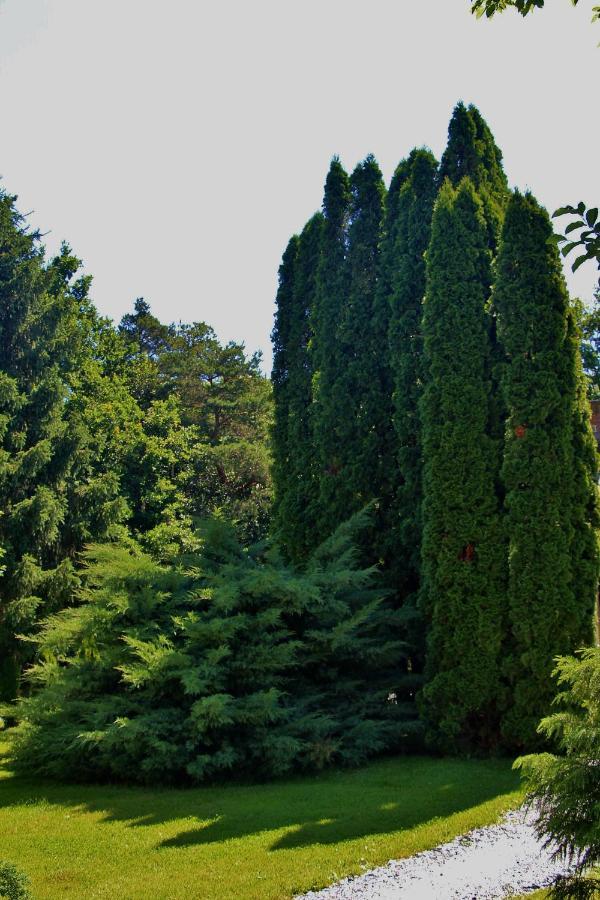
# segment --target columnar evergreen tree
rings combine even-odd
[[[316,537],[326,538],[344,517],[344,509],[340,507],[341,496],[338,490],[339,458],[338,431],[345,412],[339,405],[336,388],[340,372],[344,363],[338,339],[340,317],[347,298],[348,284],[348,271],[346,261],[347,234],[350,199],[349,179],[337,156],[332,161],[326,180],[323,204],[323,226],[321,256],[317,274],[317,286],[314,307],[311,313],[310,359],[313,376],[312,431],[315,450],[316,482],[314,523]]]
[[[572,425],[573,432],[572,513],[572,531],[571,554],[572,580],[577,607],[585,614],[587,608],[591,613],[597,635],[600,636],[596,601],[600,571],[600,499],[598,487],[598,450],[591,424],[591,414],[588,396],[588,381],[583,369],[581,342],[581,335],[576,323],[576,310],[572,307],[569,312],[567,340],[568,350],[575,370],[576,388]]]
[[[469,177],[476,189],[481,200],[488,231],[488,244],[494,255],[497,251],[498,241],[509,194],[507,179],[502,167],[502,155],[487,124],[476,107],[459,102],[455,108],[449,125],[447,146],[441,160],[438,178],[441,185],[446,177],[456,186],[464,176]],[[491,435],[500,442],[503,437],[505,414],[502,404],[499,382],[499,369],[503,354],[497,339],[496,313],[492,302],[489,307],[489,325],[492,348],[492,376],[494,380],[491,417],[489,426]],[[498,458],[498,471],[502,461]]]
[[[495,142],[489,127],[476,107],[459,102],[453,112],[448,131],[448,144],[440,162],[439,175],[439,182],[441,186],[447,177],[456,187],[464,177],[469,177],[481,198],[488,231],[489,246],[495,251],[503,218],[503,212],[509,197],[507,180],[502,167],[502,154]]]
[[[505,668],[514,700],[503,721],[504,738],[511,747],[531,747],[536,742],[536,726],[547,711],[553,695],[552,672],[554,658],[593,640],[592,624],[598,573],[597,544],[591,530],[597,518],[595,492],[590,480],[596,465],[583,421],[579,360],[571,325],[568,297],[548,215],[531,195],[514,194],[507,210],[498,259],[494,301],[498,314],[499,336],[506,354],[502,383],[507,417],[502,474],[506,492],[505,503],[509,550],[508,610],[510,631],[505,650]]]
[[[380,500],[383,513],[389,508],[393,478],[393,441],[391,419],[391,377],[387,352],[389,319],[389,306],[386,299],[377,290],[377,280],[380,268],[380,251],[385,203],[385,190],[380,169],[373,156],[368,156],[353,172],[350,183],[352,196],[348,237],[348,296],[341,317],[339,335],[342,357],[336,388],[336,401],[343,414],[337,433],[338,451],[334,472],[337,483],[337,508],[341,521],[374,498]],[[372,547],[374,557],[380,558],[382,547]]]
[[[290,377],[293,356],[290,340],[294,310],[294,284],[296,264],[298,252],[298,236],[294,235],[290,240],[284,252],[279,270],[279,284],[276,300],[275,322],[271,336],[273,348],[273,364],[271,376],[274,402],[274,420],[272,430],[272,438],[274,502],[273,514],[275,523],[280,522],[280,512],[286,496],[289,479],[289,445],[288,436]]]
[[[311,431],[312,376],[308,347],[310,338],[310,314],[315,302],[318,264],[319,265],[323,216],[318,212],[307,223],[298,240],[287,326],[285,389],[286,421],[284,427],[285,475],[276,489],[278,495],[275,522],[286,556],[297,562],[301,561],[314,544],[314,530],[312,522],[316,492],[315,456]],[[281,326],[277,321],[278,335]],[[276,440],[278,435],[276,424]]]
[[[395,580],[404,600],[418,590],[421,549],[422,456],[419,404],[423,382],[422,314],[425,291],[425,252],[430,241],[431,220],[437,188],[437,162],[431,153],[424,149],[415,149],[398,167],[391,183],[388,195],[386,237],[382,256],[389,283],[387,288],[390,307],[389,350],[394,390],[394,424],[397,443],[397,480],[395,490],[394,557]]]
[[[428,376],[421,403],[423,438],[424,480],[422,576],[421,598],[430,626],[422,708],[435,743],[446,750],[494,748],[498,743],[499,715],[504,699],[500,673],[500,653],[504,624],[504,551],[497,497],[495,491],[497,448],[489,433],[491,351],[485,307],[491,284],[491,259],[482,204],[471,182],[464,178],[456,191],[447,180],[442,187],[434,211],[427,261],[427,287],[423,320],[424,350]]]

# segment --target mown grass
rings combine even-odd
[[[0,857],[14,863],[30,876],[34,897],[127,900],[279,900],[374,866],[434,846],[474,827],[490,823],[521,800],[517,778],[508,761],[465,761],[414,757],[383,760],[358,770],[340,771],[264,785],[236,785],[183,790],[67,785],[28,781],[9,772],[8,744],[0,745]]]

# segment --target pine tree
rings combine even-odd
[[[339,447],[337,437],[344,412],[337,401],[336,385],[343,363],[338,337],[339,320],[347,298],[348,284],[348,271],[346,261],[347,234],[350,199],[349,177],[336,156],[332,161],[326,180],[323,204],[323,226],[321,256],[317,274],[317,286],[314,306],[311,312],[310,360],[313,376],[312,432],[315,449],[316,485],[314,522],[316,539],[330,535],[345,513],[338,508],[338,493]]]
[[[397,445],[397,469],[395,491],[394,562],[395,582],[400,594],[405,600],[418,590],[421,548],[422,459],[419,403],[424,378],[423,363],[422,314],[425,291],[425,254],[430,238],[432,212],[437,189],[437,163],[432,154],[425,149],[416,149],[398,167],[390,185],[388,196],[386,237],[382,254],[382,269],[387,271],[388,284],[384,285],[390,303],[389,350],[394,389],[394,423]]]
[[[371,155],[353,171],[350,183],[352,195],[348,236],[348,294],[340,320],[339,336],[341,357],[336,389],[336,404],[343,414],[336,434],[338,453],[334,471],[337,485],[336,498],[336,515],[339,523],[373,499],[380,501],[380,518],[384,520],[389,510],[394,473],[393,452],[394,441],[391,420],[391,375],[388,362],[389,307],[384,297],[377,291],[377,281],[380,269],[380,251],[385,205],[385,190],[379,166]],[[383,529],[376,525],[370,548],[371,558],[381,559]]]
[[[430,626],[422,707],[434,741],[441,748],[453,750],[494,748],[497,744],[503,693],[500,676],[500,649],[504,626],[504,548],[495,486],[498,449],[489,434],[491,353],[486,309],[491,280],[491,260],[482,205],[471,182],[464,178],[456,191],[448,181],[443,184],[434,211],[427,261],[427,285],[423,322],[424,346],[427,379],[421,403],[423,438],[424,480],[422,575],[421,598]]]
[[[575,345],[568,300],[556,246],[551,243],[552,227],[548,216],[531,195],[516,194],[511,198],[502,233],[494,295],[499,335],[507,357],[501,378],[507,415],[502,474],[506,493],[505,503],[509,550],[508,608],[510,633],[505,650],[505,669],[514,698],[502,724],[506,742],[512,747],[530,747],[535,744],[537,722],[547,711],[553,695],[551,676],[554,658],[592,641],[593,606],[598,574],[597,546],[592,531],[597,519],[595,492],[590,480],[595,467],[582,405],[579,355]]]

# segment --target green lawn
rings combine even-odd
[[[318,777],[297,779],[266,785],[214,787],[178,790],[62,785],[24,780],[10,774],[6,746],[0,745],[0,859],[10,860],[30,876],[35,900],[58,897],[163,900],[273,900],[326,884],[341,877],[435,845],[471,828],[495,821],[502,812],[519,801],[518,779],[508,762],[441,760],[413,757],[379,761],[359,770],[329,772]]]

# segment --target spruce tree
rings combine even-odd
[[[490,373],[491,357],[486,308],[491,282],[491,258],[482,204],[470,180],[464,178],[456,191],[447,180],[442,187],[434,211],[427,261],[427,284],[423,322],[424,348],[427,378],[421,403],[424,474],[422,577],[421,598],[430,626],[422,707],[433,742],[447,750],[494,748],[497,744],[503,695],[500,674],[500,651],[504,625],[504,550],[495,488],[498,447],[489,433],[491,381]]]
[[[339,449],[334,471],[337,485],[335,514],[339,523],[373,499],[380,500],[380,517],[384,520],[390,505],[393,478],[393,435],[391,421],[391,376],[388,359],[389,305],[377,288],[385,204],[385,190],[380,169],[373,156],[368,156],[353,172],[350,183],[352,195],[348,236],[348,294],[341,316],[339,334],[341,357],[336,389],[336,402],[342,414],[336,436]],[[384,550],[384,530],[376,525],[370,550],[373,558],[380,559]]]
[[[508,594],[509,635],[505,649],[505,669],[514,699],[502,722],[507,745],[518,748],[535,746],[537,722],[548,710],[554,691],[551,676],[554,658],[593,640],[592,622],[598,573],[597,547],[592,531],[597,519],[595,492],[591,480],[595,465],[582,405],[579,357],[574,341],[568,298],[548,215],[531,195],[514,194],[507,211],[498,258],[494,300],[498,315],[498,331],[506,356],[501,379],[507,416],[502,475],[504,484],[509,567]]]
[[[323,204],[323,225],[321,255],[317,275],[316,295],[311,317],[310,361],[313,374],[312,431],[315,450],[316,479],[314,524],[316,537],[325,538],[332,532],[344,514],[338,508],[339,446],[337,436],[344,410],[339,406],[336,387],[343,363],[338,336],[340,317],[347,298],[348,276],[346,252],[350,197],[349,177],[336,156],[332,161],[326,180]]]
[[[72,559],[84,539],[103,539],[113,523],[122,519],[127,509],[118,497],[118,479],[94,460],[94,435],[75,393],[83,371],[93,365],[90,335],[94,316],[87,295],[90,278],[74,278],[80,265],[65,244],[56,257],[46,264],[38,234],[29,231],[15,206],[16,198],[0,192],[0,510],[0,545],[4,550],[5,573],[0,581],[0,697],[11,700],[16,696],[19,673],[29,648],[15,636],[28,633],[38,618],[69,603],[77,582]]]
[[[393,419],[397,445],[396,452],[395,519],[393,529],[393,564],[397,588],[404,600],[418,590],[421,547],[422,460],[419,403],[423,382],[422,314],[425,291],[425,252],[430,241],[431,220],[437,188],[437,162],[431,153],[424,149],[415,149],[398,167],[390,185],[388,196],[386,231],[382,263],[388,279],[387,289],[390,306],[389,349],[394,391]]]

